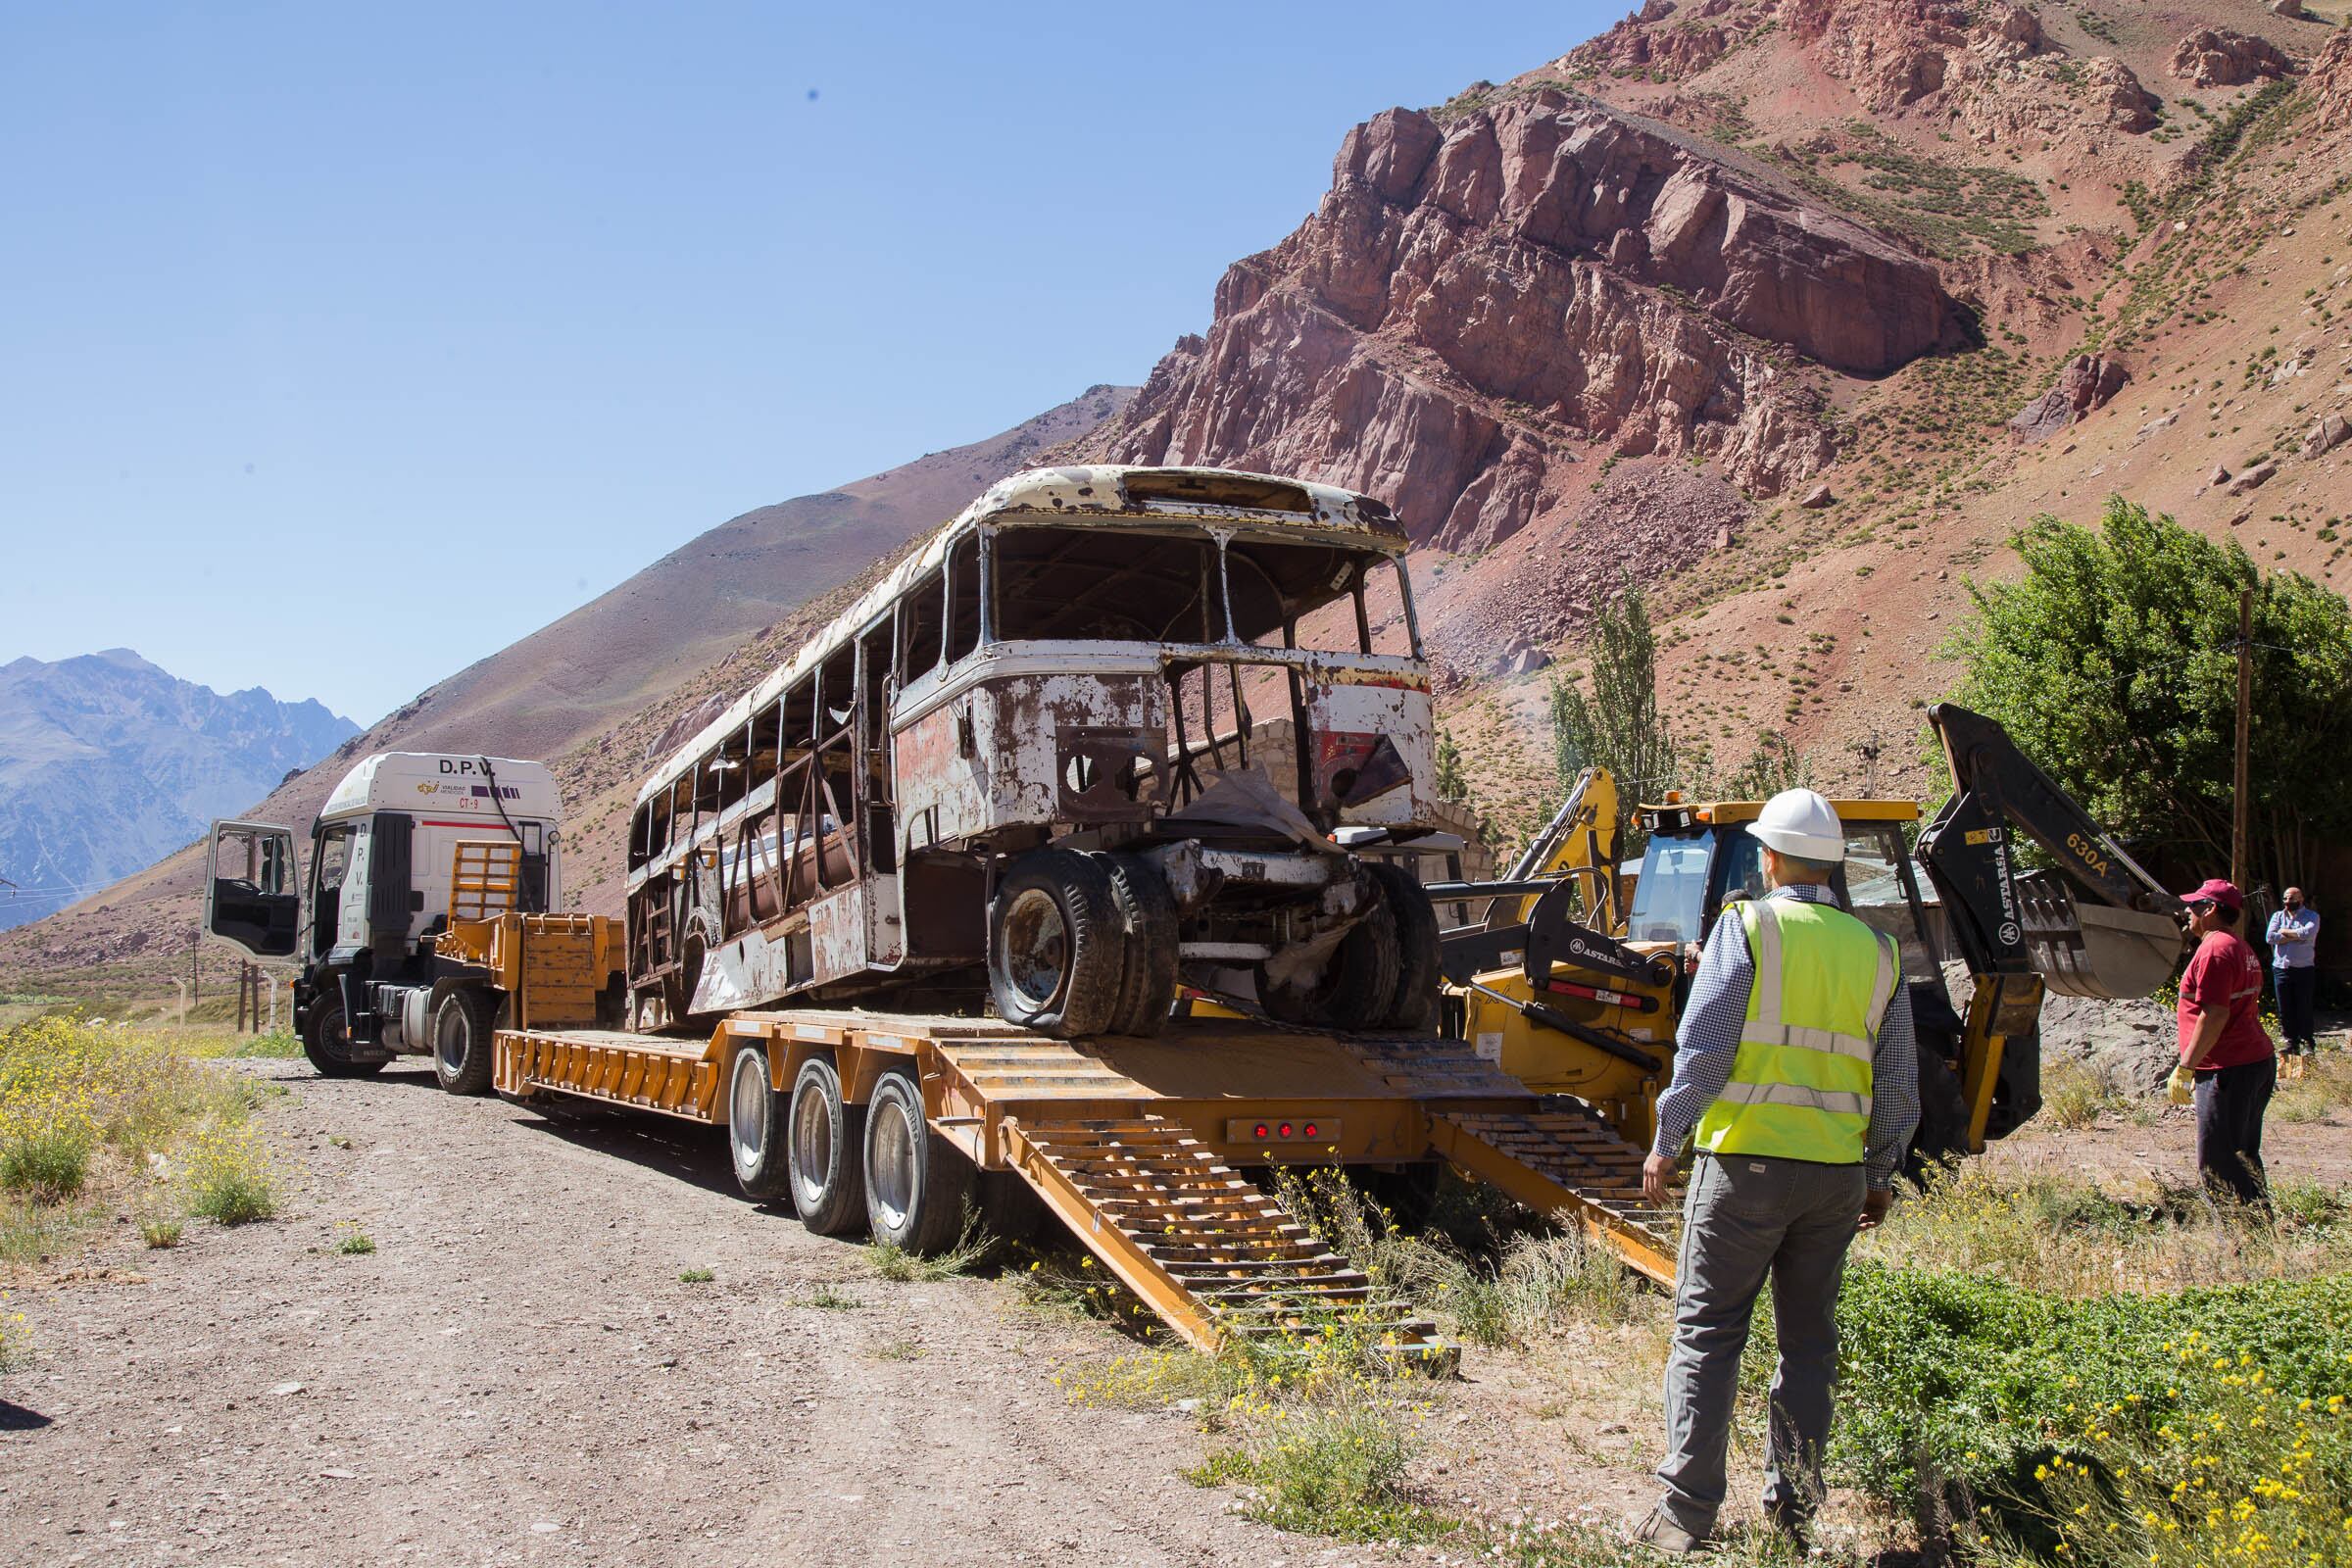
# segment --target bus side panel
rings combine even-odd
[[[862,974],[872,966],[868,946],[866,887],[855,883],[813,902],[808,908],[808,927],[812,946],[813,983],[822,984]]]
[[[986,828],[990,770],[995,754],[980,742],[973,713],[976,694],[968,692],[936,709],[897,733],[894,743],[898,818],[896,829],[902,858],[934,845],[957,846]]]

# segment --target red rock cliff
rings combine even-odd
[[[1464,549],[1497,542],[1560,500],[1587,442],[1621,454],[1700,455],[1752,493],[1773,494],[1825,466],[1835,454],[1804,361],[1866,376],[1888,372],[1939,342],[1954,313],[1933,268],[1909,251],[1799,195],[1767,171],[1667,127],[1547,89],[1441,125],[1426,113],[1391,109],[1348,133],[1320,210],[1275,249],[1235,264],[1218,285],[1209,333],[1177,345],[1102,451],[1123,461],[1224,464],[1301,472],[1374,492],[1395,505],[1420,540]]]

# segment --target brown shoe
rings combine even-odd
[[[1676,1523],[1660,1508],[1654,1508],[1629,1535],[1629,1543],[1647,1546],[1661,1552],[1680,1555],[1708,1551],[1712,1544],[1711,1536],[1691,1534]]]

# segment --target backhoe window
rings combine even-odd
[[[1848,830],[1844,870],[1848,909],[1872,928],[1896,939],[1905,975],[1918,979],[1934,973],[1934,962],[1916,921],[1904,872],[1908,858],[1899,827],[1890,823],[1857,824]]]
[[[1708,877],[1715,841],[1712,831],[1684,839],[1655,835],[1649,841],[1636,886],[1628,922],[1630,940],[1686,944],[1701,940]]]

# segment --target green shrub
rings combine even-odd
[[[23,1128],[0,1147],[0,1187],[26,1195],[38,1201],[59,1202],[79,1195],[88,1179],[91,1152],[90,1138],[77,1126],[54,1126]]]
[[[1888,1505],[1940,1504],[1957,1516],[1979,1502],[2027,1541],[2038,1540],[2054,1501],[2048,1490],[2050,1462],[2071,1452],[2066,1423],[2080,1412],[2112,1411],[2104,1431],[2149,1441],[2164,1422],[2210,1400],[2234,1367],[2258,1366],[2280,1397],[2326,1399],[2352,1382],[2352,1276],[2264,1282],[2156,1296],[2118,1293],[2079,1301],[2044,1296],[1985,1276],[1888,1268],[1865,1262],[1851,1268],[1839,1305],[1842,1357],[1839,1419],[1831,1456],[1842,1479]]]

